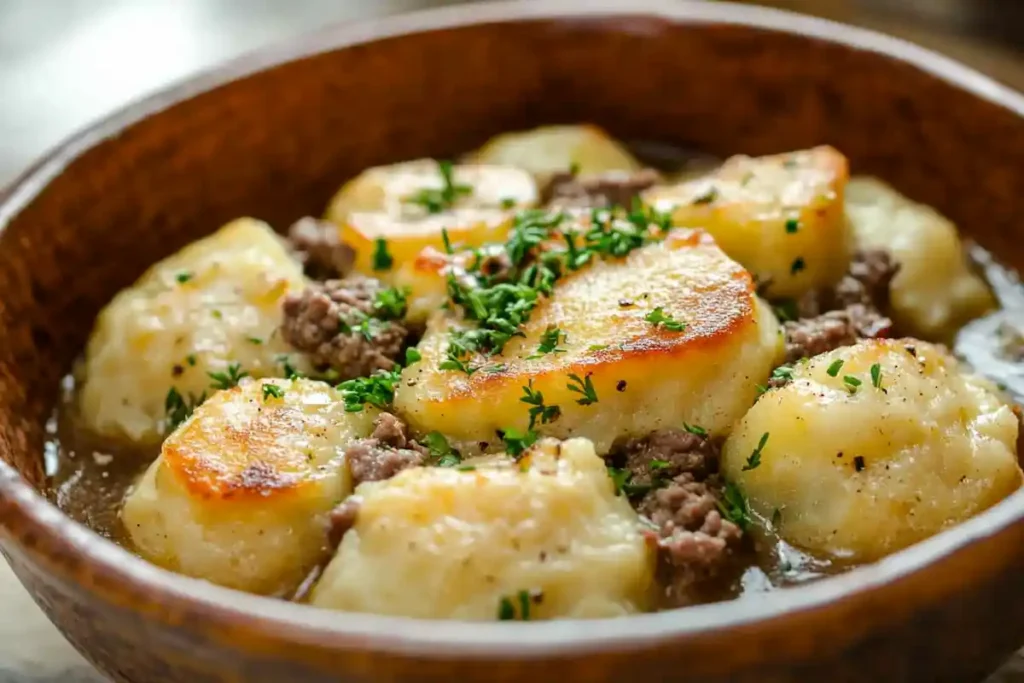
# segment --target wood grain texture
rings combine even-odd
[[[328,30],[260,54],[148,100],[73,140],[23,178],[0,204],[0,518],[0,547],[40,605],[87,658],[119,682],[248,681],[610,681],[643,679],[694,681],[963,681],[985,676],[1024,639],[1024,494],[1019,493],[977,519],[880,563],[816,585],[749,600],[607,622],[473,625],[417,622],[323,612],[225,591],[156,570],[68,520],[27,486],[40,487],[43,428],[59,381],[80,349],[100,306],[151,263],[240,214],[256,215],[281,228],[300,215],[320,211],[341,181],[370,165],[423,156],[452,156],[501,131],[559,122],[594,120],[619,137],[659,139],[719,154],[764,154],[829,143],[846,152],[856,172],[880,174],[915,199],[935,205],[1010,265],[1024,267],[1019,172],[1024,166],[1024,100],[973,72],[894,40],[767,11],[683,2],[558,0],[485,5]]]

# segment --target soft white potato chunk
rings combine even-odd
[[[266,224],[252,219],[239,219],[151,267],[135,284],[119,293],[99,315],[86,349],[80,397],[80,412],[86,426],[100,434],[143,444],[156,444],[168,430],[166,398],[172,387],[188,401],[211,391],[216,383],[208,373],[248,374],[255,377],[281,375],[283,359],[288,359],[296,369],[307,370],[301,358],[287,356],[292,350],[277,332],[282,318],[281,299],[290,292],[300,291],[305,283],[300,265],[291,259],[279,239]]]
[[[782,536],[789,542],[819,554],[867,562],[903,548],[988,508],[1018,488],[1022,477],[1016,457],[1017,421],[1010,408],[990,389],[991,385],[960,373],[957,362],[938,347],[914,340],[872,340],[821,355],[795,367],[793,382],[765,394],[738,424],[724,445],[722,466],[726,476],[746,492],[751,509],[770,520],[778,509]]]
[[[567,171],[573,166],[582,174],[595,174],[610,171],[635,171],[641,169],[641,165],[626,148],[597,126],[589,124],[545,126],[530,130],[506,133],[493,137],[469,157],[478,163],[503,164],[524,168],[543,181],[553,173]]]
[[[911,201],[886,184],[874,178],[858,177],[849,182],[845,206],[857,247],[885,249],[901,267],[890,285],[892,310],[895,321],[905,332],[937,340],[948,340],[964,323],[993,309],[996,301],[982,279],[969,268],[955,225],[930,207]]]
[[[657,186],[645,192],[642,197],[661,211],[671,212],[676,225],[703,228],[712,234],[721,248],[753,273],[767,295],[774,298],[798,296],[806,291],[835,283],[846,270],[850,255],[847,224],[843,214],[843,195],[848,176],[848,163],[844,156],[831,147],[819,147],[808,150],[757,158],[734,156],[713,173],[675,185]]]
[[[346,535],[312,595],[311,604],[325,608],[425,618],[495,621],[504,610],[504,618],[533,619],[609,617],[643,611],[651,596],[654,558],[642,535],[637,515],[623,496],[617,496],[604,464],[587,440],[577,439],[561,443],[551,441],[540,445],[519,463],[503,458],[482,462],[470,471],[448,468],[413,468],[387,481],[361,484],[356,493],[361,503],[355,525]],[[522,601],[529,603],[524,616]]]
[[[343,453],[348,442],[371,434],[375,410],[347,414],[338,392],[324,383],[307,380],[252,380],[213,396],[164,442],[161,454],[126,498],[121,517],[134,547],[142,557],[171,570],[233,588],[261,594],[282,594],[295,588],[326,552],[327,515],[352,489]]]
[[[369,169],[344,185],[332,200],[326,218],[340,227],[341,239],[356,250],[356,270],[390,281],[393,270],[412,260],[426,247],[444,248],[442,230],[446,230],[452,244],[475,246],[504,239],[510,225],[513,209],[535,206],[538,200],[537,184],[525,170],[507,166],[472,164],[459,165],[452,167],[453,202],[436,207],[434,212],[412,199],[425,192],[440,192],[445,185],[439,163],[429,158]],[[378,240],[384,240],[393,264],[387,269],[374,257],[379,247]]]
[[[551,297],[541,300],[518,337],[511,338],[501,355],[474,360],[484,367],[469,376],[457,370],[439,370],[447,351],[450,328],[463,324],[446,314],[433,318],[418,348],[423,359],[404,370],[394,405],[418,432],[437,430],[460,442],[468,451],[498,444],[497,432],[511,428],[524,432],[528,426],[528,406],[523,403],[525,386],[542,393],[546,406],[559,406],[560,416],[551,423],[536,425],[540,434],[558,437],[582,436],[591,439],[602,454],[618,436],[642,436],[655,429],[693,424],[722,435],[753,403],[757,385],[765,382],[780,353],[780,332],[775,318],[756,296],[750,274],[725,255],[704,232],[683,230],[670,233],[665,240],[637,249],[623,259],[599,260],[558,282]],[[553,326],[567,335],[560,343],[561,352],[537,355],[542,335]],[[646,319],[657,308],[686,327],[680,332]],[[589,383],[597,397],[593,401],[570,387]]]

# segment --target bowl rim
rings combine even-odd
[[[293,642],[324,647],[354,647],[398,655],[522,659],[636,648],[770,622],[853,599],[906,578],[1024,521],[1024,488],[974,518],[870,565],[802,586],[743,599],[690,607],[686,609],[594,620],[559,620],[526,624],[441,621],[331,611],[243,593],[173,573],[151,564],[71,519],[29,485],[12,466],[0,460],[0,536],[62,580],[75,582],[61,557],[86,558],[93,574],[112,578],[88,583],[88,589],[105,600],[117,603],[125,585],[134,586],[159,607],[181,605],[215,623],[244,623]],[[593,22],[613,18],[681,24],[724,24],[797,35],[879,54],[919,69],[979,98],[992,102],[1024,119],[1024,96],[957,61],[912,43],[874,31],[774,8],[694,0],[506,0],[468,5],[456,5],[325,27],[254,51],[177,82],[119,110],[66,139],[0,193],[0,231],[67,166],[88,149],[146,117],[219,86],[281,64],[330,51],[410,34],[483,24],[545,20]],[[50,538],[52,543],[22,543],[29,533]]]

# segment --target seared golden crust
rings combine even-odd
[[[559,405],[561,416],[538,431],[558,437],[585,436],[594,440],[600,453],[618,436],[641,434],[655,428],[691,422],[720,433],[753,401],[757,384],[765,382],[779,350],[777,325],[756,297],[751,275],[721,252],[706,234],[696,231],[674,231],[665,240],[634,251],[625,258],[597,262],[559,282],[552,297],[539,304],[522,330],[524,336],[511,339],[500,356],[492,357],[473,375],[437,369],[445,356],[450,328],[464,324],[444,315],[433,318],[420,345],[422,361],[405,370],[395,405],[419,431],[439,430],[463,442],[495,444],[497,430],[528,428],[528,408],[522,401],[525,385],[543,393],[546,405]],[[537,354],[542,334],[555,326],[566,335],[557,353]],[[658,309],[686,327],[678,332],[645,319]],[[580,405],[585,397],[569,387],[590,381],[599,401]]]

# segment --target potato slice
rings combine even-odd
[[[643,167],[625,147],[611,137],[603,129],[591,124],[545,126],[526,131],[512,132],[495,136],[469,157],[475,162],[516,166],[527,170],[543,181],[554,173],[568,170],[575,166],[583,175],[596,174],[608,171],[637,171]]]
[[[290,258],[278,237],[265,223],[251,219],[239,219],[151,267],[135,284],[121,292],[100,312],[86,350],[79,401],[80,411],[85,425],[99,434],[143,444],[158,444],[168,427],[167,397],[172,386],[186,401],[215,389],[209,373],[243,374],[259,377],[281,375],[286,358],[297,370],[308,370],[301,358],[276,333],[282,319],[281,300],[289,293],[302,290],[305,283],[300,265]]]
[[[995,308],[995,299],[982,278],[969,268],[955,225],[930,207],[913,202],[878,179],[858,176],[849,183],[846,199],[846,209],[851,225],[854,240],[858,247],[883,249],[889,252],[900,267],[890,286],[892,311],[897,324],[906,332],[934,340],[949,340],[962,325]]]
[[[782,388],[767,392],[738,424],[724,445],[723,472],[748,495],[750,508],[765,519],[777,518],[783,539],[818,554],[856,561],[871,561],[898,550],[960,522],[998,502],[1020,486],[1022,475],[1016,457],[1017,421],[1010,408],[985,383],[960,373],[956,360],[931,344],[908,339],[867,341],[824,354],[794,368],[794,379]]]
[[[644,542],[637,516],[623,496],[617,496],[604,464],[587,440],[577,439],[561,443],[548,441],[519,463],[503,458],[476,465],[472,472],[449,468],[413,468],[387,481],[362,484],[356,492],[361,503],[355,525],[344,537],[338,551],[312,595],[312,605],[334,609],[425,618],[475,620],[610,617],[643,611],[652,595],[654,555]]]
[[[523,170],[507,166],[470,164],[454,166],[452,173],[453,186],[465,189],[458,192],[452,204],[434,213],[411,199],[424,190],[440,190],[444,185],[438,162],[429,158],[368,169],[345,185],[332,200],[326,218],[340,227],[342,239],[356,250],[356,270],[391,282],[391,271],[412,260],[426,247],[443,248],[442,229],[447,230],[451,243],[472,246],[503,239],[509,228],[513,209],[535,206],[538,200],[537,186],[532,177]],[[380,268],[374,257],[379,240],[385,240],[387,252],[393,262],[389,268]]]
[[[294,589],[325,553],[328,512],[351,491],[351,481],[342,453],[349,441],[371,434],[375,410],[347,414],[339,393],[326,384],[308,380],[248,380],[233,389],[220,392],[198,407],[190,419],[164,442],[161,454],[126,498],[121,515],[133,545],[144,558],[174,571],[245,591],[276,596]]]
[[[850,256],[850,241],[843,211],[844,190],[848,176],[847,159],[831,147],[818,147],[809,150],[757,158],[742,156],[732,157],[714,173],[678,184],[654,187],[643,194],[644,200],[659,210],[672,213],[676,225],[705,229],[713,235],[721,248],[753,273],[766,295],[772,298],[796,297],[809,290],[834,284],[846,270]]]
[[[692,423],[719,435],[744,413],[755,398],[757,384],[765,382],[781,348],[778,324],[768,309],[755,297],[752,279],[742,267],[727,257],[704,232],[675,230],[664,241],[640,248],[623,259],[601,260],[558,282],[552,297],[541,301],[518,337],[514,337],[484,368],[469,376],[454,370],[440,370],[448,345],[449,329],[461,324],[445,314],[431,320],[419,348],[423,359],[405,370],[396,394],[395,407],[421,432],[438,430],[461,442],[466,449],[493,447],[499,443],[497,431],[512,428],[522,431],[528,427],[528,406],[521,402],[526,385],[543,394],[546,405],[558,405],[562,415],[552,423],[538,426],[539,433],[563,438],[581,435],[593,440],[600,454],[607,451],[615,437],[645,434],[654,429]],[[562,352],[536,356],[542,333],[555,326],[567,335]],[[644,319],[657,308],[686,325],[685,331],[674,331]],[[591,384],[598,400],[586,405],[587,397],[569,388]]]

